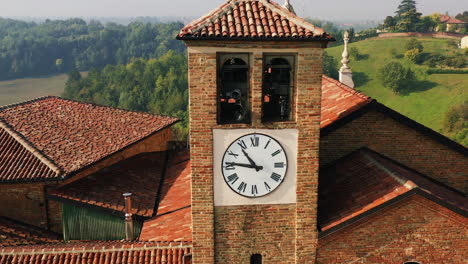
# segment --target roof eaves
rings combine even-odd
[[[0,128],[4,130],[9,134],[18,142],[25,148],[30,152],[53,171],[55,172],[57,176],[56,178],[59,178],[64,172],[54,161],[42,152],[29,141],[20,133],[13,129],[5,120],[0,117]]]
[[[121,217],[125,217],[125,212],[106,207],[95,205],[88,203],[69,198],[66,198],[61,196],[57,194],[50,193],[46,193],[46,198],[59,202],[73,205],[79,207],[87,208],[93,210],[110,214]],[[134,217],[142,221],[147,220],[151,217],[149,216],[144,216],[137,214],[133,214]]]

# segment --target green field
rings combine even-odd
[[[10,80],[4,81],[0,81],[0,106],[28,100],[36,98],[50,95],[54,95],[59,96],[63,93],[66,81],[67,81],[67,74],[59,74],[61,75],[45,76],[46,77],[29,78]],[[80,72],[83,77],[87,76],[87,72]]]
[[[5,105],[10,104],[48,95],[59,95],[63,93],[64,88],[67,76],[66,74],[37,78],[29,78],[12,80],[4,81],[0,81],[0,105]]]
[[[393,59],[391,53],[391,49],[396,49],[399,54],[404,54],[404,45],[410,38],[404,38],[382,39],[375,38],[350,44],[350,47],[356,47],[363,56],[360,60],[349,63],[353,73],[354,80],[356,84],[356,89],[377,100],[387,106],[437,131],[441,131],[444,114],[453,106],[461,104],[468,99],[468,74],[440,74],[428,75],[424,73],[428,66],[422,65],[416,65],[403,58],[399,59]],[[418,79],[411,91],[402,95],[396,95],[390,89],[383,86],[378,78],[378,70],[382,65],[393,60],[398,60],[403,64],[410,67],[417,73]],[[424,53],[452,54],[457,51],[456,48],[451,47],[446,39],[418,38],[422,43],[424,47]],[[332,55],[337,61],[341,61],[341,55],[343,46],[327,49],[328,54]]]

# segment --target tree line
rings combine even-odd
[[[122,108],[130,110],[141,111],[177,117],[183,121],[175,126],[176,138],[183,139],[188,135],[188,116],[187,112],[188,98],[187,61],[185,54],[170,51],[159,58],[147,59],[137,58],[127,64],[113,65],[108,65],[102,69],[92,69],[86,76],[82,76],[79,72],[75,70],[69,73],[64,92],[65,97],[81,101]]]
[[[185,49],[184,44],[174,39],[179,30],[183,27],[183,23],[171,23],[157,24],[134,22],[126,26],[113,23],[103,24],[97,21],[86,22],[77,18],[65,20],[47,20],[42,23],[28,22],[11,19],[0,18],[0,80],[61,73],[73,70],[84,71],[94,68],[101,68],[109,64],[126,64],[133,58],[156,58],[172,50],[182,53]]]

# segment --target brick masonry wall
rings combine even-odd
[[[252,254],[261,254],[263,258],[263,263],[295,263],[295,247],[294,240],[290,239],[295,237],[295,205],[256,205],[250,206],[216,207],[214,212],[216,213],[215,224],[217,228],[216,233],[216,250],[225,253],[216,255],[216,263],[250,263],[250,258]],[[232,232],[233,228],[237,232]]]
[[[9,184],[0,185],[0,215],[29,224],[43,228],[47,228],[46,203],[44,193],[44,183],[32,183],[28,184]]]
[[[63,233],[62,211],[62,206],[61,208],[62,203],[52,200],[47,200],[48,206],[47,204],[48,212],[48,217],[49,229],[57,233]]]
[[[54,232],[62,233],[61,204],[55,201],[46,200],[45,195],[45,183],[38,182],[25,184],[21,183],[13,183],[0,185],[0,215],[43,228],[49,227]],[[109,157],[86,169],[74,176],[60,185],[68,184],[96,172],[101,169],[138,154],[146,152],[161,151],[167,150],[168,146],[168,142],[172,139],[172,130],[169,128],[155,134],[140,142],[126,149],[114,154]],[[57,183],[49,183],[47,188],[57,187]],[[46,209],[49,210],[47,215]]]
[[[468,219],[418,195],[414,195],[376,213],[325,237],[319,238],[317,264],[344,263],[380,263],[399,264],[409,261],[414,261],[420,263],[464,263],[468,257]]]
[[[267,259],[269,263],[313,263],[317,241],[316,226],[316,214],[318,171],[318,148],[323,50],[320,43],[216,42],[187,42],[189,50],[190,128],[190,137],[192,184],[192,204],[194,263],[225,263],[224,260],[233,261],[228,263],[246,263],[238,258],[240,254],[244,257],[253,252],[266,254],[273,259]],[[213,136],[212,132],[213,128],[224,129],[253,128],[280,129],[285,128],[298,128],[299,134],[297,168],[297,203],[290,217],[284,224],[276,226],[273,232],[271,227],[259,223],[265,219],[273,219],[281,215],[283,206],[273,204],[267,211],[254,206],[213,208]],[[217,68],[217,52],[236,53],[250,53],[250,85],[251,89],[250,100],[252,111],[252,124],[220,125],[216,124]],[[294,97],[295,105],[294,121],[281,123],[261,124],[261,102],[263,59],[264,53],[297,54],[296,72]],[[272,245],[270,240],[257,240],[253,236],[245,237],[246,241],[255,239],[256,243],[239,240],[227,241],[226,237],[237,237],[238,234],[268,234],[273,237],[283,234],[282,240],[289,241],[284,251],[278,251],[274,255],[264,250]],[[238,214],[242,216],[232,225],[226,225],[225,218]],[[253,222],[247,229],[241,222]],[[251,210],[262,210],[255,216],[251,214]],[[236,250],[223,250],[228,245]],[[291,250],[293,243],[295,250]]]
[[[407,166],[463,192],[468,192],[468,183],[467,179],[468,167],[468,157],[447,147],[407,126],[400,123],[380,112],[371,111],[325,136],[321,138],[320,147],[320,161],[321,165],[325,165],[362,147],[367,147],[391,158]]]

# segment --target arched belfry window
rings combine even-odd
[[[250,123],[250,115],[251,117],[249,102],[249,59],[248,54],[223,54],[218,57],[218,122],[222,124],[239,123]]]
[[[294,74],[294,56],[268,55],[264,57],[263,97],[263,113],[262,118],[264,122],[287,121],[292,119],[293,89],[294,82],[293,78]]]
[[[253,254],[251,257],[250,264],[262,264],[262,255],[260,254]]]

